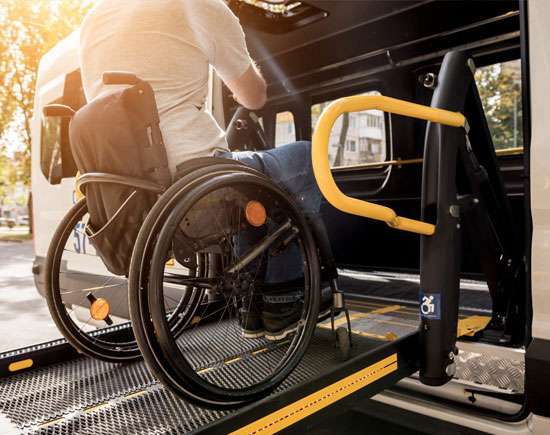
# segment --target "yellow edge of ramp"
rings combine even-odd
[[[466,123],[465,117],[460,113],[421,105],[389,97],[388,96],[354,96],[342,98],[333,102],[324,110],[319,119],[313,135],[312,156],[313,171],[318,185],[324,197],[336,208],[344,212],[385,222],[392,228],[424,235],[433,235],[435,231],[435,226],[429,223],[398,216],[395,211],[391,208],[346,196],[338,187],[333,178],[328,157],[329,142],[330,136],[334,123],[341,114],[348,112],[356,112],[366,110],[380,110],[391,113],[415,118],[455,127],[464,127]]]
[[[251,423],[231,433],[240,435],[247,434],[251,435],[256,434],[270,434],[278,432],[334,403],[397,370],[398,369],[397,354],[392,354],[386,358],[301,399]]]
[[[457,337],[468,336],[474,336],[478,332],[484,330],[490,321],[492,317],[475,315],[459,320],[457,328]]]
[[[25,359],[23,360],[11,363],[8,367],[9,372],[16,372],[22,370],[27,369],[32,367],[34,363],[32,359]]]

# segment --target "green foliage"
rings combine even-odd
[[[90,1],[82,0],[1,0],[0,5],[0,175],[0,183],[11,183],[16,180],[22,181],[28,185],[30,178],[31,121],[33,113],[36,79],[39,63],[42,56],[58,42],[77,28],[90,5]],[[17,166],[16,170],[9,166]]]
[[[523,146],[521,94],[521,74],[519,60],[481,68],[476,71],[476,80],[493,139],[495,148],[499,149]]]

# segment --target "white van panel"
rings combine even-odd
[[[32,142],[31,175],[33,198],[33,217],[35,245],[35,255],[43,257],[46,255],[50,240],[58,224],[73,202],[74,179],[65,179],[58,185],[51,185],[42,172],[40,158],[42,112],[44,106],[62,97],[64,88],[65,76],[79,68],[78,54],[79,38],[78,30],[62,41],[43,57],[39,66],[37,81],[37,89],[35,99],[35,112],[32,122]]]
[[[531,94],[531,122],[532,128],[531,151],[531,206],[533,222],[532,253],[532,299],[533,313],[532,336],[539,338],[550,339],[550,269],[549,265],[550,253],[550,107],[547,100],[550,95],[550,46],[548,42],[550,38],[550,29],[548,25],[548,19],[550,15],[550,1],[540,0],[529,2],[529,27]]]

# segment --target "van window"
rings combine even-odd
[[[62,118],[54,117],[46,117],[42,116],[41,131],[40,159],[42,172],[50,184],[59,184],[63,175],[61,142],[62,134]],[[49,104],[60,104],[62,100],[60,99]]]
[[[386,160],[386,124],[384,112],[377,110],[369,110],[358,112],[342,114],[335,122],[329,142],[329,160],[332,168],[337,168],[372,163],[379,163]],[[321,113],[331,102],[330,100],[311,106],[312,129],[314,129]],[[359,95],[380,95],[379,91],[371,91]]]
[[[275,143],[276,147],[294,142],[296,141],[296,137],[295,124],[293,113],[288,111],[277,113],[276,120]]]
[[[521,65],[520,60],[508,61],[476,69],[475,77],[476,81],[494,144],[496,150],[516,149],[523,146],[521,86]]]

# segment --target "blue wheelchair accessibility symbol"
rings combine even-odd
[[[441,294],[421,294],[420,309],[421,317],[427,319],[433,319],[440,320],[440,306]]]

